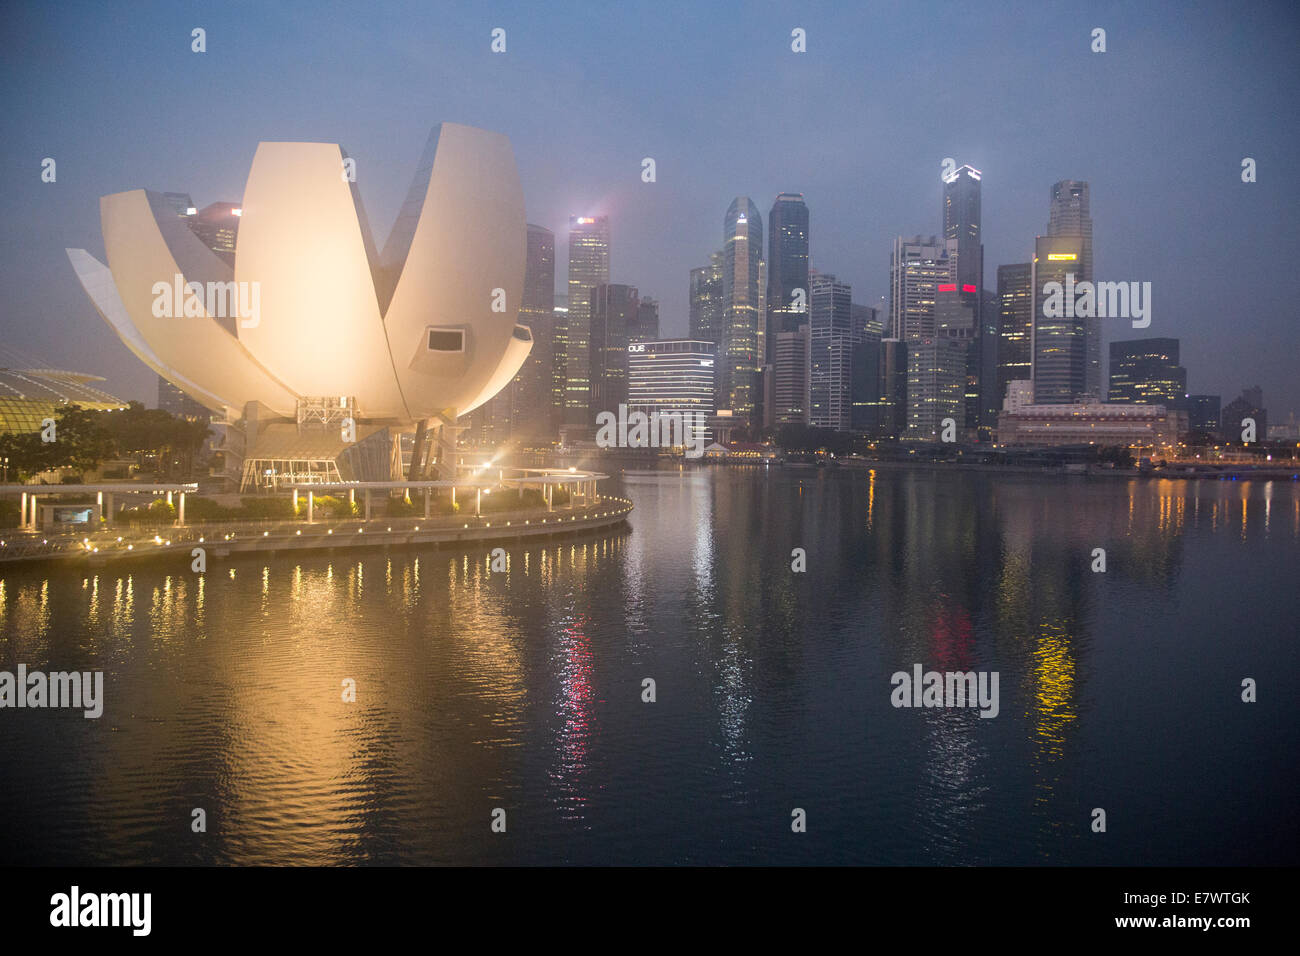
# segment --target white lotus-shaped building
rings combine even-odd
[[[107,266],[79,248],[67,250],[74,269],[101,316],[142,361],[207,407],[235,421],[256,401],[269,416],[301,421],[302,404],[327,396],[346,398],[358,421],[404,429],[419,421],[450,421],[487,401],[512,379],[532,348],[529,330],[515,323],[524,280],[526,231],[523,196],[510,143],[504,135],[455,124],[441,124],[432,131],[404,204],[382,252],[376,249],[344,151],[336,144],[263,142],[257,147],[240,208],[232,267],[197,236],[160,193],[139,189],[101,197],[101,219]],[[185,310],[163,287],[220,293],[193,297]],[[253,288],[256,313],[241,312],[231,303],[248,302]]]

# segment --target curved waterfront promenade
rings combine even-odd
[[[80,534],[54,534],[12,530],[0,532],[0,566],[31,563],[57,563],[95,568],[125,562],[166,559],[191,563],[193,548],[202,547],[208,560],[239,554],[473,543],[556,536],[621,524],[633,508],[629,499],[603,495],[587,504],[573,507],[519,509],[484,515],[449,515],[399,518],[241,521],[129,530],[123,526]]]

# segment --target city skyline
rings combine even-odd
[[[936,11],[937,33],[907,22],[896,5],[877,12],[760,10],[739,25],[741,46],[765,51],[748,62],[718,55],[713,29],[725,15],[668,5],[598,13],[578,27],[521,8],[493,14],[509,32],[508,50],[492,58],[489,21],[472,10],[423,11],[403,4],[413,28],[383,45],[396,51],[382,71],[345,84],[318,62],[377,51],[378,37],[348,29],[341,11],[277,56],[300,79],[279,89],[236,67],[262,57],[293,19],[278,11],[215,12],[207,16],[208,54],[189,52],[190,13],[155,8],[147,31],[131,33],[94,6],[17,11],[14,35],[35,41],[11,53],[0,73],[18,115],[3,148],[7,168],[32,182],[6,190],[3,340],[49,362],[103,374],[115,395],[151,400],[157,382],[126,350],[106,341],[59,254],[67,246],[97,250],[97,196],[141,186],[188,192],[200,208],[237,199],[257,140],[264,137],[342,142],[358,163],[358,186],[376,234],[393,222],[420,146],[406,117],[467,122],[501,130],[515,143],[529,221],[563,236],[569,215],[609,215],[613,240],[611,282],[633,285],[659,301],[662,336],[687,335],[688,274],[717,249],[716,224],[730,197],[748,194],[763,212],[780,192],[802,192],[811,216],[810,266],[840,276],[868,304],[887,291],[889,245],[897,235],[935,234],[944,158],[982,170],[986,284],[1000,265],[1026,262],[1045,227],[1048,190],[1065,178],[1090,182],[1099,278],[1153,281],[1156,319],[1147,334],[1181,338],[1191,392],[1228,395],[1257,382],[1278,413],[1300,408],[1300,388],[1288,367],[1300,344],[1287,293],[1273,282],[1265,260],[1300,252],[1300,237],[1275,227],[1297,131],[1281,122],[1269,91],[1284,89],[1297,70],[1283,52],[1296,37],[1296,20],[1224,5],[1177,18],[1117,7],[1065,22],[1050,8],[1026,9],[1010,28],[953,5]],[[996,104],[1011,77],[1036,79],[1016,110],[958,112],[941,130],[919,133],[913,114],[943,87],[916,67],[950,53],[970,83],[963,102]],[[1092,100],[1118,105],[1082,120],[1086,131],[1063,148],[1035,115],[1082,82]],[[564,53],[608,34],[632,43],[645,67],[620,77],[612,64],[576,63]],[[758,150],[743,149],[752,122],[789,96],[813,103]],[[834,86],[862,104],[862,120],[827,123],[842,100],[811,95]],[[864,76],[846,74],[861,35],[871,35],[879,58]],[[158,114],[191,117],[191,135],[178,145]],[[1256,62],[1274,64],[1258,74],[1260,98],[1236,95]],[[1089,52],[1092,18],[1109,30],[1108,53]],[[808,53],[791,53],[788,34],[795,24],[809,31]],[[735,109],[699,111],[701,77],[710,82],[709,99]],[[744,92],[758,79],[777,84],[776,100]],[[1258,160],[1258,183],[1241,183],[1241,158]],[[1222,248],[1270,248],[1270,257],[1222,256]],[[59,161],[57,183],[39,182],[43,157]],[[1207,150],[1193,132],[1209,124],[1221,145]],[[1111,321],[1100,346],[1133,334]],[[656,159],[655,182],[641,181],[644,157]],[[33,67],[43,39],[50,39],[49,63]],[[1191,103],[1181,93],[1194,76],[1202,93]],[[666,51],[656,38],[670,29],[677,45]],[[150,109],[122,110],[119,102],[150,103]],[[114,83],[99,81],[112,57]],[[157,90],[160,68],[174,80]],[[38,223],[30,242],[18,235]]]

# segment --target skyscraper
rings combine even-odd
[[[963,374],[963,413],[958,419],[958,428],[974,430],[977,426],[979,405],[978,348],[978,298],[974,292],[962,291],[958,283],[938,283],[935,300],[935,337],[956,342],[966,355]],[[966,286],[967,291],[974,286]]]
[[[1000,409],[1006,397],[1008,382],[1016,380],[1028,381],[1032,379],[1033,367],[1032,347],[1035,298],[1033,292],[1033,263],[1026,262],[999,266],[997,270],[997,290],[1000,319],[996,399],[996,407]]]
[[[751,422],[755,409],[759,388],[758,376],[763,357],[765,301],[762,221],[756,206],[748,197],[741,196],[733,200],[724,218],[723,321],[722,360],[722,393],[727,408],[744,421]]]
[[[811,337],[809,324],[805,322],[793,330],[776,332],[773,338],[773,350],[771,398],[765,407],[767,427],[777,427],[787,424],[809,425],[811,366]]]
[[[1110,343],[1108,403],[1164,405],[1172,410],[1185,408],[1187,370],[1179,365],[1179,340],[1172,338],[1150,338]]]
[[[908,343],[899,339],[883,338],[880,343],[879,368],[880,397],[877,406],[874,432],[878,438],[901,438],[905,433],[907,425],[908,391]]]
[[[956,241],[956,265],[951,284],[953,293],[948,299],[950,314],[946,317],[947,331],[942,330],[945,322],[938,322],[937,334],[965,340],[967,353],[964,426],[973,434],[983,439],[991,439],[995,418],[996,333],[986,337],[985,327],[996,328],[996,315],[985,315],[981,218],[981,172],[968,165],[964,165],[943,177],[943,229],[950,256],[955,255],[950,244]]]
[[[552,410],[552,392],[555,373],[554,294],[555,272],[555,248],[553,231],[530,223],[527,227],[527,252],[524,284],[518,321],[530,328],[534,346],[515,380],[512,398],[512,437],[521,441],[547,441],[555,435],[558,425]]]
[[[1047,234],[1050,237],[1074,237],[1082,241],[1074,275],[1075,282],[1094,281],[1092,236],[1093,226],[1090,214],[1090,199],[1089,184],[1082,181],[1064,180],[1053,184]],[[1082,396],[1099,401],[1102,393],[1100,318],[1083,319],[1085,360],[1085,372]]]
[[[926,239],[918,235],[910,238],[899,237],[895,240],[891,254],[889,337],[907,340],[933,336],[935,332],[934,304],[938,284],[956,283],[956,257],[958,240],[941,240],[934,235]]]
[[[591,289],[590,302],[591,323],[590,331],[591,415],[594,426],[596,413],[604,411],[617,413],[619,404],[627,404],[628,394],[627,380],[629,331],[636,325],[639,308],[639,296],[636,287],[619,284],[600,284]]]
[[[565,424],[585,426],[592,424],[594,419],[590,412],[591,391],[590,360],[590,294],[595,285],[608,284],[610,276],[610,230],[608,216],[588,217],[571,216],[569,237],[568,304],[565,367]]]
[[[722,336],[724,255],[720,252],[711,253],[708,265],[692,269],[690,275],[689,302],[689,321],[690,335],[693,340],[709,341],[720,347]]]
[[[864,340],[866,331],[854,332],[851,285],[838,281],[834,275],[814,272],[810,276],[810,326],[811,334],[810,387],[810,425],[847,431],[850,427],[852,354],[854,345]]]
[[[1033,400],[1035,405],[1084,403],[1088,400],[1087,381],[1087,352],[1085,319],[1064,314],[1065,309],[1044,308],[1052,300],[1045,292],[1045,285],[1058,282],[1064,288],[1072,274],[1077,281],[1083,250],[1083,239],[1079,237],[1037,237],[1032,266],[1032,285],[1034,305],[1033,350]]]
[[[557,427],[565,421],[565,407],[567,372],[568,335],[568,292],[554,294],[552,333],[554,341],[551,395],[551,420]]]
[[[769,340],[766,361],[773,362],[772,337],[777,332],[792,330],[807,320],[806,314],[809,291],[809,212],[801,193],[781,193],[776,198],[769,215],[767,306],[766,332]],[[796,289],[804,290],[802,310],[796,304]]]
[[[956,240],[957,271],[954,278],[957,286],[974,286],[977,291],[982,289],[981,221],[981,173],[968,165],[964,165],[943,178],[943,227],[945,240]]]
[[[195,215],[185,217],[189,226],[204,244],[233,268],[238,230],[242,210],[239,203],[218,202],[207,205]]]
[[[558,424],[552,413],[551,392],[554,373],[554,275],[555,271],[554,234],[544,227],[528,224],[524,283],[518,316],[519,323],[528,326],[533,336],[533,347],[520,370],[512,380],[490,400],[471,413],[469,439],[479,444],[498,445],[508,441],[535,443],[547,442],[555,435]]]
[[[175,211],[178,216],[183,218],[196,215],[197,211],[189,194],[173,192],[164,192],[162,196],[167,205]]]
[[[850,358],[849,415],[848,428],[856,432],[875,431],[879,421],[880,375],[880,360],[883,310],[857,303],[851,303],[851,314],[854,339]]]
[[[723,407],[721,365],[722,347],[724,255],[720,251],[710,254],[709,264],[690,270],[689,303],[689,334],[691,339],[714,343],[717,368],[714,380],[716,408]]]
[[[965,413],[964,386],[968,352],[965,343],[953,338],[934,337],[913,339],[906,343],[907,421],[903,439],[938,443],[942,438],[945,419],[951,419],[958,432],[962,427]]]
[[[999,299],[996,292],[984,288],[981,296],[980,309],[980,330],[977,340],[979,379],[978,385],[980,406],[977,420],[978,436],[981,441],[992,441],[995,435],[998,413],[1003,399],[998,389],[998,364],[1001,339]]]
[[[636,317],[629,331],[629,341],[633,342],[654,340],[659,338],[659,313],[657,300],[647,295],[640,298]]]

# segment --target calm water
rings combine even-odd
[[[637,504],[627,529],[552,544],[510,547],[508,573],[489,573],[486,552],[403,551],[212,561],[205,577],[182,566],[98,572],[7,570],[0,574],[0,669],[104,670],[107,703],[99,721],[69,711],[0,710],[0,861],[28,863],[514,863],[1237,864],[1298,862],[1296,649],[1300,602],[1300,487],[1294,484],[1093,480],[945,472],[710,469],[628,472],[610,486]],[[975,710],[893,709],[889,675],[918,663],[937,670],[999,671],[1001,714],[981,720]],[[1259,681],[1259,703],[1240,702],[1242,677]],[[1107,810],[1107,833],[1090,833],[1091,808]],[[207,810],[208,833],[190,832],[193,807]],[[1092,548],[1106,548],[1108,572],[1090,572]],[[807,573],[790,572],[793,547],[807,549]],[[507,833],[489,832],[494,807],[506,808]],[[794,807],[807,810],[808,833],[790,832]],[[642,678],[657,681],[657,703],[641,702]],[[357,681],[357,703],[341,701],[343,679]]]

